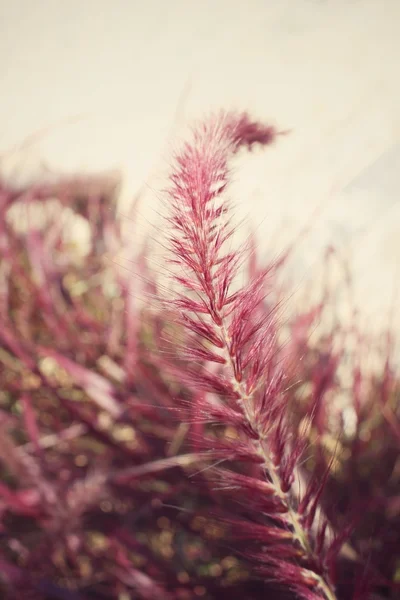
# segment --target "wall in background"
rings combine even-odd
[[[11,0],[0,4],[0,168],[5,175],[19,183],[40,177],[44,168],[66,171],[120,168],[124,174],[123,205],[144,182],[148,186],[140,225],[143,231],[155,215],[157,180],[150,175],[163,171],[182,124],[216,107],[243,108],[292,132],[273,149],[245,159],[233,190],[241,214],[248,214],[250,222],[257,223],[265,244],[281,225],[288,239],[305,224],[319,205],[320,210],[296,264],[302,279],[313,278],[316,255],[330,241],[340,245],[351,258],[357,280],[357,292],[366,310],[376,318],[385,316],[384,308],[390,300],[400,252],[399,168],[400,164],[400,87],[398,75],[400,4],[397,0],[203,0],[145,0],[84,0]],[[43,132],[21,150],[22,140],[43,127]]]

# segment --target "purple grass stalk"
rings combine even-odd
[[[228,244],[235,230],[230,217],[230,206],[224,195],[229,179],[228,159],[242,147],[252,148],[253,144],[267,145],[273,143],[278,133],[275,129],[250,120],[246,114],[220,113],[194,129],[192,143],[187,142],[176,156],[168,190],[170,263],[174,269],[172,277],[181,287],[171,302],[178,314],[177,321],[190,334],[183,351],[188,363],[183,376],[196,392],[201,390],[223,400],[224,405],[213,411],[213,403],[206,401],[202,413],[214,412],[212,419],[221,424],[238,426],[253,458],[263,465],[269,494],[275,497],[277,512],[268,514],[273,524],[263,529],[253,528],[253,539],[259,538],[262,532],[265,542],[270,545],[270,556],[257,556],[268,572],[269,577],[273,577],[307,600],[319,598],[336,600],[335,590],[327,567],[317,553],[312,527],[323,485],[312,483],[299,503],[294,492],[297,465],[304,448],[301,440],[292,441],[284,387],[285,372],[276,362],[276,310],[263,315],[259,310],[265,295],[264,286],[269,271],[262,272],[238,290],[232,291],[244,253],[230,250]],[[246,532],[250,538],[252,531],[250,523]]]
[[[16,190],[0,180],[0,596],[12,600],[88,600],[119,597],[221,600],[230,599],[382,600],[399,598],[400,516],[400,380],[394,354],[394,339],[369,337],[354,309],[349,326],[339,320],[337,276],[333,287],[328,277],[332,260],[341,270],[349,305],[354,308],[346,265],[332,248],[327,252],[320,298],[298,303],[299,313],[281,321],[277,312],[293,290],[281,276],[290,252],[296,251],[298,238],[268,269],[260,264],[254,237],[240,252],[231,249],[234,230],[224,192],[229,179],[228,157],[242,146],[272,143],[277,132],[250,121],[246,115],[222,114],[197,128],[192,139],[178,155],[170,189],[173,259],[180,289],[173,304],[165,301],[160,312],[153,310],[164,288],[149,264],[149,247],[138,252],[134,234],[125,239],[116,210],[116,178],[77,178]],[[84,246],[76,254],[70,244],[71,217],[80,219],[88,235]],[[238,288],[241,264],[249,281]],[[129,268],[118,266],[120,252],[128,258]],[[150,307],[135,298],[139,294],[151,301]],[[34,223],[39,212],[45,219],[40,225]]]

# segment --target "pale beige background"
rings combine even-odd
[[[400,0],[67,0],[0,0],[0,166],[3,174],[18,185],[41,176],[44,167],[66,171],[119,167],[124,172],[123,203],[144,183],[150,184],[141,215],[142,230],[155,216],[157,180],[151,176],[166,167],[170,148],[175,144],[178,128],[192,116],[200,116],[213,107],[242,108],[293,132],[275,149],[244,159],[233,192],[240,205],[239,212],[258,225],[261,248],[268,245],[272,233],[284,224],[287,237],[299,230],[319,203],[322,210],[297,256],[296,271],[301,282],[313,277],[321,248],[331,240],[351,257],[356,280],[357,295],[372,324],[386,318],[400,255],[400,175],[400,34]],[[50,129],[21,151],[18,145],[29,133],[50,125]],[[79,117],[73,122],[61,122],[70,117]]]

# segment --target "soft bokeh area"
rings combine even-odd
[[[400,4],[395,0],[266,0],[146,1],[98,1],[14,0],[0,6],[0,115],[1,172],[18,185],[62,172],[87,172],[115,168],[122,173],[121,210],[125,209],[139,188],[147,190],[139,212],[139,233],[144,234],[155,221],[160,183],[182,128],[189,121],[219,107],[244,109],[291,132],[274,150],[244,159],[233,191],[241,215],[257,226],[260,245],[278,250],[309,222],[312,226],[296,255],[295,271],[300,281],[313,279],[322,248],[332,242],[351,263],[357,297],[374,324],[386,320],[386,308],[392,301],[399,254],[400,213],[398,204],[400,155],[400,88],[398,75]]]

